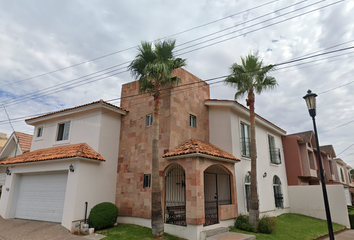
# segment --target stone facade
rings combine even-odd
[[[122,122],[119,151],[116,203],[120,211],[120,216],[126,216],[146,218],[150,218],[151,214],[151,191],[149,188],[143,189],[143,180],[144,174],[151,174],[152,142],[152,126],[146,127],[146,115],[153,113],[154,100],[150,94],[138,95],[138,81],[122,85],[121,103],[121,107],[130,110],[128,114],[122,117]],[[161,97],[160,120],[160,135],[159,156],[174,149],[180,144],[192,138],[207,141],[209,140],[209,130],[208,110],[204,103],[205,99],[209,99],[209,85],[193,75],[182,69],[177,69],[174,74],[182,80],[179,87],[162,91]],[[171,162],[162,158],[160,160],[160,172],[162,187],[163,183],[164,170]],[[190,127],[190,114],[196,116],[197,128]],[[201,194],[194,187],[195,194]],[[203,186],[199,182],[199,187]]]

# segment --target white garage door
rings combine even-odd
[[[15,214],[15,218],[38,220],[53,222],[61,222],[63,210],[66,189],[67,177],[67,173],[52,173],[54,174],[38,175],[23,175],[21,178],[17,206]]]

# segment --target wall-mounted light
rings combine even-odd
[[[9,168],[7,166],[6,173],[7,175],[11,175],[11,172]]]
[[[74,172],[74,168],[72,164],[69,166],[69,168],[70,172]]]
[[[267,177],[267,173],[265,172],[264,171],[263,178]]]

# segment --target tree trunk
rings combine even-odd
[[[151,221],[152,233],[155,238],[161,237],[164,232],[164,225],[162,213],[161,198],[161,188],[159,172],[159,158],[158,154],[159,146],[159,122],[160,100],[160,93],[156,92],[154,95],[154,102],[153,125],[152,148],[152,181],[151,202],[152,200],[151,207]]]
[[[254,108],[255,98],[254,93],[255,92],[251,91],[248,94],[248,100],[250,112],[250,123],[251,145],[251,193],[250,198],[249,221],[250,223],[257,231],[259,219],[259,203],[257,187],[257,156],[256,145],[255,122],[255,112]]]

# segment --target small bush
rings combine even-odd
[[[275,228],[276,222],[275,218],[271,218],[271,217],[264,216],[259,220],[258,231],[258,232],[267,234],[271,234]]]
[[[354,229],[354,207],[352,206],[347,206],[348,208],[348,212],[350,223],[351,229]]]
[[[97,230],[114,226],[117,220],[118,214],[118,209],[116,205],[112,203],[108,202],[104,202],[98,204],[91,209],[88,220],[89,225]]]
[[[249,217],[245,215],[239,215],[235,222],[235,227],[239,229],[251,232],[255,232],[255,228],[251,225],[249,223]]]

